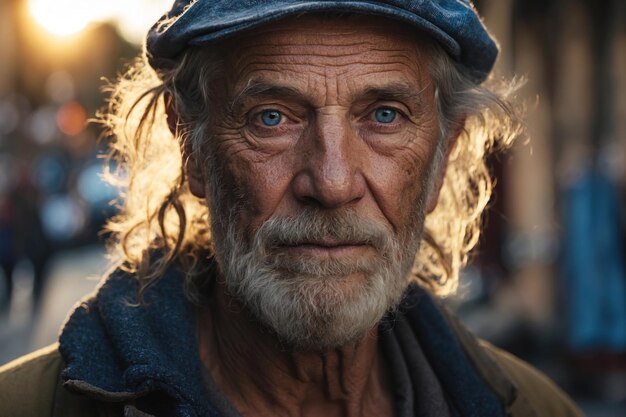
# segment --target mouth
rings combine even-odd
[[[330,239],[317,240],[302,242],[296,244],[281,246],[281,249],[291,253],[311,256],[330,257],[357,256],[362,256],[373,249],[371,245],[365,242],[355,241],[346,241]]]

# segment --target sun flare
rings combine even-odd
[[[51,34],[62,37],[73,35],[81,31],[96,18],[99,11],[94,2],[82,0],[29,0],[29,11],[35,21]]]
[[[172,0],[109,0],[105,1],[97,0],[28,0],[28,10],[34,21],[48,32],[58,37],[65,37],[77,34],[87,27],[92,22],[111,22],[119,28],[121,34],[128,40],[137,44],[141,44],[146,31],[159,16],[171,6]]]

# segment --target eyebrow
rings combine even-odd
[[[308,101],[307,97],[304,93],[297,89],[292,87],[259,80],[251,80],[244,88],[234,94],[232,99],[228,104],[229,111],[232,113],[239,109],[247,99],[255,97],[278,97],[292,100],[304,103]],[[352,101],[373,100],[405,101],[409,100],[419,105],[423,100],[423,92],[428,88],[428,84],[419,90],[406,83],[398,82],[381,85],[366,85],[361,92],[354,94],[351,98]]]
[[[228,108],[231,113],[239,109],[247,99],[255,97],[279,97],[298,101],[305,102],[306,98],[304,94],[295,88],[288,86],[273,84],[268,82],[256,80],[251,80],[244,88],[234,94],[232,99],[228,104]]]
[[[423,92],[428,88],[428,84],[418,91],[413,87],[404,83],[391,83],[380,86],[366,86],[362,93],[358,93],[353,99],[359,100],[376,99],[380,100],[401,101],[413,100],[415,103],[419,104],[423,99]]]

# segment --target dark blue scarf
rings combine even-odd
[[[132,307],[136,301],[137,281],[123,272],[113,273],[98,290],[95,296],[80,304],[69,318],[60,337],[60,350],[66,364],[61,376],[69,387],[105,401],[121,401],[137,399],[154,392],[170,399],[172,414],[182,417],[219,417],[218,411],[208,402],[198,351],[193,307],[184,296],[181,274],[173,267],[145,294],[146,306]],[[428,361],[431,365],[455,413],[464,417],[504,417],[503,406],[473,367],[435,302],[427,292],[416,286],[411,286],[398,314],[403,314],[417,338]],[[393,328],[394,316],[384,320],[384,331],[400,331]]]

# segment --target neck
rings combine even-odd
[[[346,416],[393,415],[393,405],[383,362],[378,348],[376,328],[358,341],[348,345],[321,352],[299,352],[286,349],[271,332],[262,329],[238,303],[230,297],[221,285],[217,283],[210,305],[201,313],[199,323],[199,338],[201,359],[214,380],[228,399],[242,415],[267,416]]]

